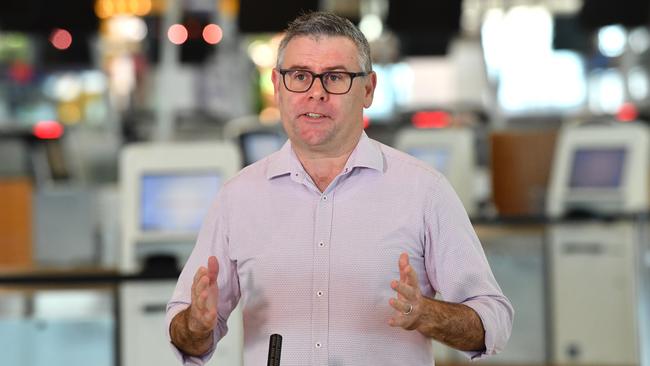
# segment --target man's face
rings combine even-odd
[[[283,84],[282,77],[278,70],[274,70],[272,77],[274,85],[276,102],[280,110],[283,126],[294,147],[302,152],[319,154],[330,156],[347,152],[353,148],[363,128],[363,108],[371,105],[377,76],[373,73],[365,77],[357,77],[353,79],[352,86],[348,94],[334,95],[326,92],[320,80],[316,79],[310,89],[302,94],[288,91]],[[308,70],[318,74],[329,71],[339,71],[356,72],[365,71],[360,69],[357,49],[353,41],[345,37],[323,37],[315,38],[303,36],[291,39],[286,48],[281,69],[297,69]]]

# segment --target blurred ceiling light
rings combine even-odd
[[[370,43],[378,39],[381,35],[383,31],[383,25],[381,20],[378,15],[372,14],[368,14],[363,17],[360,22],[359,27],[364,34]]]
[[[218,44],[222,40],[223,34],[221,27],[216,24],[209,24],[204,27],[202,34],[203,38],[207,43],[212,44]]]
[[[98,70],[89,70],[82,73],[81,78],[82,76],[83,89],[86,94],[103,94],[107,89],[107,80],[106,75],[102,72]]]
[[[188,38],[188,31],[184,25],[180,24],[174,24],[169,27],[167,34],[170,41],[174,44],[179,45],[184,43]]]
[[[107,0],[97,0],[95,3],[95,13],[99,19],[106,19],[110,17],[114,14],[115,8],[113,1]]]
[[[57,110],[59,118],[62,123],[70,125],[75,124],[81,122],[82,116],[82,112],[80,106],[76,103],[70,102],[65,103],[61,103]]]
[[[628,77],[628,87],[630,95],[633,99],[638,100],[644,100],[648,97],[650,88],[649,83],[649,76],[647,72],[643,67],[636,66],[629,70]]]
[[[504,38],[500,41],[509,43],[511,55],[506,58],[521,56],[531,57],[533,55],[546,54],[550,53],[552,49],[553,29],[553,20],[549,10],[541,6],[515,6],[506,13],[504,20],[504,25],[507,31],[503,33]]]
[[[80,95],[82,91],[82,84],[79,77],[72,73],[65,73],[56,78],[54,82],[53,89],[53,94],[55,99],[61,101],[71,101],[77,99]]]
[[[625,29],[620,25],[611,25],[601,28],[598,32],[598,48],[602,54],[608,57],[617,57],[623,54],[626,41],[626,36]]]
[[[635,53],[641,54],[647,51],[650,46],[650,33],[646,27],[637,27],[629,33],[628,39],[630,47]]]
[[[124,107],[126,102],[124,99],[127,99],[135,85],[135,63],[132,57],[126,55],[122,55],[111,60],[108,67],[108,74],[110,78],[109,82],[111,87],[110,90],[111,94],[115,96],[118,100],[118,108]]]
[[[502,42],[506,30],[502,23],[505,16],[504,12],[501,9],[493,8],[486,11],[481,29],[481,39],[488,76],[494,80],[498,77],[500,68],[503,62],[505,51],[505,46],[503,40]]]
[[[50,36],[49,40],[52,45],[56,48],[60,50],[66,50],[71,46],[72,42],[72,36],[70,32],[64,29],[57,28],[53,30]]]
[[[487,71],[489,78],[493,80],[500,78],[501,73],[510,69],[519,68],[547,57],[552,53],[553,25],[553,20],[549,10],[539,6],[514,6],[506,12],[497,8],[490,9],[486,12],[481,30],[481,38]]]
[[[127,13],[128,9],[128,1],[126,0],[112,0],[114,4],[115,13],[113,14],[123,14]]]
[[[268,42],[258,41],[254,41],[249,45],[248,49],[248,53],[251,58],[255,64],[259,67],[273,67],[275,63],[275,53],[273,49]]]
[[[148,14],[152,11],[152,0],[96,0],[94,9],[98,18],[105,19],[118,15],[129,15],[144,16]]]
[[[623,103],[625,98],[623,78],[619,70],[614,69],[609,69],[605,70],[594,70],[589,77],[590,92],[589,95],[589,105],[591,110],[597,113],[616,114]]]
[[[145,39],[147,32],[147,26],[143,19],[135,16],[125,15],[120,15],[108,19],[107,24],[109,35],[109,37],[132,42],[140,42]]]
[[[144,16],[150,13],[152,9],[152,4],[151,0],[139,0],[133,11],[135,15],[140,16]]]
[[[271,37],[271,38],[269,42],[270,46],[275,50],[277,50],[281,42],[284,37],[284,33],[278,33]]]

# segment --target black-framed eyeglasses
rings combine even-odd
[[[279,73],[282,75],[284,85],[289,91],[297,93],[303,93],[308,91],[312,86],[315,79],[320,79],[324,89],[330,94],[334,94],[338,95],[347,93],[350,91],[354,78],[358,77],[367,76],[369,72],[357,72],[335,71],[331,71],[318,74],[308,70],[294,69],[278,69]]]

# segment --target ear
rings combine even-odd
[[[366,78],[366,82],[364,86],[364,107],[369,108],[372,103],[377,82],[377,75],[373,70]]]
[[[276,68],[273,68],[271,75],[272,82],[274,87],[274,97],[276,105],[279,105],[279,95],[280,83],[282,78],[279,72]]]

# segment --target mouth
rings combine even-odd
[[[318,120],[326,118],[328,118],[328,116],[320,113],[312,112],[307,112],[300,115],[311,119]]]

